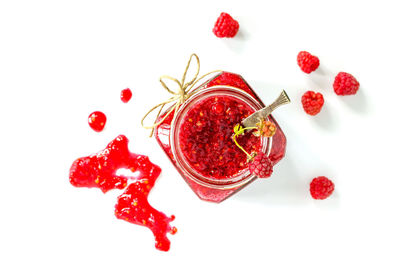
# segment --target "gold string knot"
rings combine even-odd
[[[141,121],[142,127],[146,129],[151,129],[150,138],[153,134],[154,128],[163,123],[166,118],[174,111],[174,115],[173,119],[175,119],[178,110],[181,104],[183,104],[188,98],[194,94],[197,90],[190,91],[193,87],[198,81],[211,74],[216,72],[220,72],[220,70],[216,70],[205,74],[198,78],[198,76],[200,69],[200,64],[199,57],[193,53],[190,57],[182,77],[181,81],[168,75],[164,75],[160,77],[160,82],[164,89],[168,91],[173,96],[150,109],[144,116]],[[196,58],[197,68],[196,73],[192,79],[188,82],[186,82],[186,76],[191,64],[193,58]],[[148,126],[144,125],[144,121],[148,115],[157,109],[158,107],[159,109],[153,124]],[[177,91],[171,90],[166,84],[163,79],[167,79],[172,81],[176,83],[178,87]],[[162,119],[158,121],[161,113],[165,106],[170,103],[174,103],[169,111],[164,115]]]

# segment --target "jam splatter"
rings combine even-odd
[[[124,89],[121,92],[121,93],[120,97],[122,102],[125,103],[129,102],[130,98],[131,100],[132,94],[132,93],[130,89],[128,88]]]
[[[180,145],[184,155],[193,168],[206,177],[211,177],[221,179],[232,177],[248,167],[246,155],[232,142],[233,127],[240,121],[254,112],[252,108],[243,102],[235,98],[227,96],[221,96],[219,97],[210,97],[203,100],[188,111],[181,126],[179,133]],[[244,149],[250,153],[260,151],[261,139],[251,134],[238,136],[238,142]]]
[[[104,193],[112,189],[124,189],[127,185],[128,177],[116,174],[119,169],[124,168],[128,169],[137,174],[136,180],[129,185],[124,193],[119,198],[115,208],[115,214],[117,218],[126,220],[128,222],[148,227],[154,234],[156,241],[156,248],[164,251],[168,251],[170,246],[170,242],[167,237],[167,233],[175,234],[177,229],[168,224],[175,218],[174,216],[168,217],[163,213],[156,210],[149,204],[147,199],[148,195],[161,172],[161,168],[151,162],[147,156],[131,153],[128,148],[128,140],[124,135],[120,135],[107,145],[105,149],[95,154],[75,160],[70,169],[70,180],[71,184],[77,187],[96,187],[101,189]]]
[[[148,204],[147,196],[149,192],[154,185],[155,179],[149,176],[149,179],[142,179],[130,184],[123,194],[118,198],[118,202],[115,207],[115,216],[119,219],[125,220],[131,223],[148,227],[154,234],[156,242],[155,247],[160,250],[164,251],[168,251],[170,247],[170,242],[167,237],[167,233],[174,234],[178,231],[176,227],[171,227],[169,223],[175,219],[175,216],[168,217],[164,214],[156,210]]]
[[[88,120],[89,125],[93,130],[97,132],[101,132],[104,129],[106,122],[107,119],[105,114],[104,113],[99,111],[94,111],[96,112],[93,112],[89,115]]]
[[[127,177],[120,175],[116,175],[117,170],[121,168],[129,168],[131,164],[128,160],[135,160],[128,149],[128,139],[124,136],[121,135],[108,144],[105,149],[95,154],[85,157],[81,157],[74,161],[70,169],[70,182],[73,186],[80,187],[96,187],[102,190],[104,193],[112,189],[124,189],[127,185]]]

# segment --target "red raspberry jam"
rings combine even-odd
[[[130,100],[132,96],[132,91],[128,88],[121,90],[120,98],[123,103],[128,103]]]
[[[168,251],[170,246],[170,242],[167,237],[167,233],[175,234],[177,229],[169,224],[175,217],[174,216],[168,217],[163,213],[153,208],[148,202],[148,195],[161,172],[160,167],[152,163],[147,156],[131,153],[128,148],[128,140],[125,136],[120,135],[107,145],[105,149],[95,154],[75,160],[70,169],[70,182],[73,186],[80,187],[96,187],[101,189],[104,193],[112,189],[122,189],[127,186],[128,178],[134,178],[121,175],[117,175],[117,171],[122,168],[128,169],[137,174],[134,181],[129,185],[124,193],[118,198],[118,202],[115,207],[115,214],[118,219],[122,219],[132,223],[148,227],[154,234],[156,241],[156,248],[164,251]]]
[[[235,144],[232,139],[232,129],[240,121],[254,112],[254,110],[243,102],[230,96],[223,96],[221,97],[210,97],[203,100],[188,111],[183,120],[179,134],[179,142],[182,152],[192,168],[202,175],[206,177],[221,179],[234,176],[247,167],[247,156]],[[259,138],[251,134],[247,134],[238,137],[238,142],[244,149],[250,153],[259,151],[261,143]]]
[[[170,249],[170,241],[167,237],[167,233],[174,234],[178,231],[176,227],[171,227],[170,224],[175,218],[175,216],[168,217],[163,213],[153,208],[148,202],[147,196],[154,185],[155,179],[141,179],[130,184],[122,195],[118,196],[118,201],[115,207],[115,216],[119,219],[121,219],[131,223],[147,227],[153,232],[156,241],[155,246],[158,250],[167,251]]]
[[[178,171],[196,194],[201,199],[213,202],[221,202],[235,193],[257,178],[249,173],[245,154],[234,146],[230,138],[233,133],[233,126],[241,121],[244,117],[265,106],[253,90],[240,75],[226,72],[221,72],[197,88],[195,93],[180,107],[174,120],[174,112],[171,112],[165,120],[155,128],[155,135],[158,142]],[[240,137],[240,144],[245,146],[248,152],[255,151],[262,151],[269,156],[274,165],[284,157],[286,148],[286,138],[276,120],[271,115],[267,118],[276,125],[277,130],[274,136],[269,138],[257,139],[250,134]],[[160,116],[160,121],[167,114],[168,110]],[[239,110],[239,105],[243,105]]]
[[[104,128],[107,120],[106,116],[103,112],[99,111],[94,111],[96,112],[93,112],[89,115],[88,120],[89,125],[93,130],[97,132],[101,132]]]

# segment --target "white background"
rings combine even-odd
[[[0,266],[324,266],[399,266],[399,196],[400,177],[398,168],[399,134],[399,34],[400,16],[396,1],[205,1],[159,1],[0,1],[0,8],[0,178]],[[218,68],[242,74],[266,103],[272,101],[284,87],[293,100],[292,104],[276,111],[275,116],[288,137],[287,156],[275,168],[272,178],[255,182],[228,200],[218,205],[200,201],[181,178],[153,139],[147,139],[147,131],[139,127],[141,118],[149,107],[169,97],[161,88],[157,77],[167,74],[180,78],[189,56],[194,51],[200,56],[202,74]],[[96,189],[74,188],[68,182],[69,167],[75,158],[88,155],[102,149],[119,134],[128,135],[131,151],[147,155],[164,169],[150,197],[151,204],[168,215],[175,214],[178,233],[171,237],[171,250],[166,253],[155,250],[153,236],[148,229],[115,219],[113,209],[119,190],[104,194]],[[229,12],[240,24],[239,34],[233,39],[217,39],[211,31],[220,11]],[[332,84],[335,74],[340,71],[352,73],[362,85],[356,96],[339,97],[333,93]],[[313,201],[308,192],[310,179],[321,174],[335,181],[336,189],[331,198],[323,201]],[[326,102],[320,114],[314,117],[304,114],[300,102],[301,95],[308,89],[323,92]],[[296,63],[297,52],[305,50],[319,56],[321,67],[310,75],[302,73]],[[106,129],[100,133],[92,132],[87,123],[87,117],[93,110],[101,110],[109,117]],[[119,98],[120,90],[127,87],[133,90],[132,101],[124,105]]]

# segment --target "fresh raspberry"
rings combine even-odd
[[[297,62],[302,71],[308,74],[316,70],[319,66],[319,61],[318,57],[315,56],[306,51],[300,51],[297,57]]]
[[[270,177],[273,171],[273,165],[271,161],[268,156],[264,153],[263,152],[259,152],[253,159],[249,164],[249,168],[250,172],[251,173],[259,177],[260,178],[266,178]]]
[[[339,72],[335,78],[333,85],[334,90],[337,95],[355,95],[359,88],[359,83],[356,79],[355,77],[348,73],[344,72]]]
[[[324,99],[322,94],[320,93],[316,93],[312,91],[307,91],[302,97],[302,104],[305,112],[310,115],[315,115],[319,113],[324,103]]]
[[[219,38],[226,37],[230,38],[234,37],[237,33],[239,29],[239,23],[231,17],[228,13],[222,12],[218,19],[217,20],[213,29],[213,33]]]
[[[326,177],[324,176],[320,176],[315,178],[314,178],[310,184],[310,190],[311,196],[315,199],[325,199],[330,196],[333,192],[335,187],[333,182]]]

